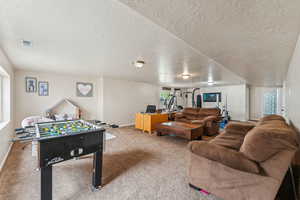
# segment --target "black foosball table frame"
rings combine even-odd
[[[76,135],[50,139],[40,140],[38,144],[39,151],[39,163],[41,175],[41,200],[52,200],[52,167],[54,164],[82,156],[93,153],[93,155],[92,185],[93,189],[100,189],[101,187],[102,170],[103,148],[103,136],[104,130],[101,130],[93,132],[86,133]]]
[[[32,137],[32,141],[38,141],[38,159],[41,178],[41,200],[52,200],[52,166],[58,163],[90,154],[93,154],[92,184],[92,189],[95,190],[100,189],[102,184],[102,170],[103,152],[104,144],[105,136],[104,138],[105,130],[103,127],[98,127],[86,121],[80,120],[81,121],[95,127],[97,127],[92,130],[84,131],[73,134],[54,137],[39,137],[39,125],[47,123],[54,123],[50,122],[40,123],[36,124],[36,135]]]

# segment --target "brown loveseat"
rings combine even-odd
[[[181,113],[177,113],[175,117],[175,121],[177,121],[194,124],[203,124],[204,126],[204,135],[209,135],[209,136],[213,135],[218,134],[219,128],[220,115],[220,109],[218,108],[185,108]]]
[[[256,125],[248,123],[231,123],[226,127],[224,132],[209,142],[199,141],[190,142],[189,147],[190,157],[189,172],[189,181],[191,185],[208,191],[226,200],[274,200],[285,174],[298,147],[298,139],[296,134],[292,128],[286,124],[285,119],[279,116],[273,115],[261,119]]]

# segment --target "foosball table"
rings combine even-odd
[[[98,189],[101,187],[102,167],[102,163],[104,140],[104,136],[105,128],[89,122],[82,120],[71,120],[69,121],[62,121],[38,123],[27,132],[27,137],[20,135],[21,129],[16,130],[17,132],[18,140],[31,140],[37,142],[38,162],[41,174],[41,200],[52,200],[52,166],[55,164],[78,157],[93,153],[92,189]]]

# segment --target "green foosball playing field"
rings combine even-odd
[[[83,122],[84,121],[77,120],[75,121],[70,121],[55,123],[47,123],[39,126],[39,129],[40,137],[46,137],[57,136],[68,135],[77,133],[85,131],[93,130],[94,128],[94,126]]]

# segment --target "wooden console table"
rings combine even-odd
[[[166,122],[168,121],[168,113],[136,113],[135,120],[135,128],[145,131],[146,131],[151,134],[155,129],[155,125],[159,123]]]

